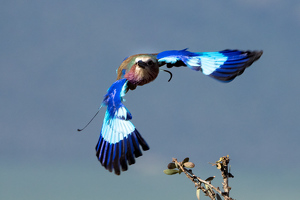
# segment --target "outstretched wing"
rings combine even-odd
[[[126,171],[128,168],[127,163],[130,165],[135,163],[135,157],[143,156],[139,146],[141,146],[144,151],[149,150],[149,147],[138,131],[133,124],[129,120],[133,119],[130,113],[127,109],[122,103],[122,98],[125,94],[127,87],[127,79],[120,79],[113,84],[108,90],[101,105],[107,106],[107,108],[102,128],[100,135],[99,140],[95,148],[96,150],[96,155],[101,164],[108,170],[112,172],[113,168],[117,175],[120,175],[120,166],[122,171]]]
[[[182,50],[177,50],[165,51],[157,54],[157,58],[161,66],[167,64],[168,68],[174,67],[186,66],[196,71],[202,71],[203,74],[210,76],[218,80],[225,82],[229,82],[233,80],[237,76],[242,74],[246,68],[250,66],[253,62],[259,59],[263,52],[261,51],[249,51],[231,50],[227,50],[216,52],[190,52],[185,49]]]

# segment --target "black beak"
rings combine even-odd
[[[141,60],[140,59],[137,63],[139,66],[140,67],[144,69],[145,69],[145,67],[149,66],[146,64],[148,63],[146,63]]]

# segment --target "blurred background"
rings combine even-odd
[[[60,200],[99,199],[122,200],[143,199],[196,199],[194,184],[183,175],[167,176],[162,172],[173,157],[182,160],[187,157],[196,164],[194,173],[204,179],[214,175],[218,177],[212,183],[221,188],[220,172],[208,163],[217,161],[221,156],[229,155],[231,159],[231,169],[234,179],[230,179],[231,197],[244,200],[261,199],[296,199],[300,175],[299,116],[300,107],[299,78],[300,71],[298,60],[300,49],[300,2],[295,0],[285,1],[281,0],[211,1],[198,0],[106,1],[16,1],[0,1],[0,93],[1,97],[0,118],[0,199],[55,199]],[[132,121],[151,148],[119,177],[105,170],[97,160],[94,148],[98,140],[105,109],[101,110],[96,119],[82,132],[75,131],[87,123],[97,110],[106,91],[116,79],[116,70],[125,57],[138,53],[156,53],[167,50],[179,50],[186,48],[197,52],[218,51],[226,49],[264,50],[263,56],[234,81],[226,85],[187,68],[172,69],[173,79],[168,84],[169,74],[162,72],[154,82],[127,93],[125,105],[133,115]]]

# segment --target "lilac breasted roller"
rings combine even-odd
[[[132,116],[128,109],[122,103],[123,98],[129,90],[134,90],[137,86],[141,86],[155,80],[159,73],[161,66],[166,65],[167,68],[178,67],[187,67],[195,71],[200,71],[205,75],[209,76],[222,82],[230,82],[237,76],[241,75],[246,68],[261,57],[263,51],[252,51],[226,50],[215,52],[191,52],[185,49],[181,50],[176,50],[164,51],[160,53],[150,54],[139,54],[128,57],[123,61],[117,71],[117,79],[108,90],[101,105],[107,107],[99,139],[95,148],[97,158],[104,167],[111,172],[114,170],[115,174],[120,175],[121,170],[126,171],[130,165],[135,163],[135,158],[142,156],[142,151],[149,150],[149,146],[135,127],[131,122]],[[167,70],[163,70],[170,73],[172,79],[172,73]]]

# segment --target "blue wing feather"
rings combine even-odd
[[[127,88],[127,79],[120,79],[115,82],[108,90],[106,94],[102,103],[103,106],[107,106],[107,108],[104,119],[98,142],[95,148],[96,150],[96,155],[101,164],[108,170],[112,173],[113,169],[118,176],[120,174],[120,170],[125,171],[128,169],[127,163],[130,165],[135,163],[135,157],[143,156],[139,146],[145,151],[149,149],[149,147],[138,131],[135,127],[130,121],[132,118],[131,114],[122,102],[124,96]]]
[[[196,71],[202,71],[203,74],[210,76],[218,80],[225,82],[229,82],[237,76],[242,74],[247,67],[248,67],[262,55],[262,51],[251,51],[229,50],[225,50],[217,52],[190,52],[185,49],[182,50],[177,50],[165,51],[158,54],[157,58],[161,66],[162,65],[167,64],[167,67],[180,66],[186,66]]]

